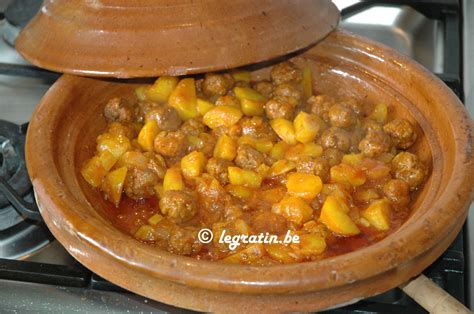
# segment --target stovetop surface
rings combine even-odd
[[[10,311],[32,310],[43,312],[59,311],[102,312],[148,311],[153,312],[187,312],[124,291],[89,271],[75,261],[58,242],[54,240],[37,253],[27,257],[24,261],[0,260],[0,309]],[[415,59],[440,77],[463,99],[465,90],[471,114],[474,110],[474,103],[470,91],[470,83],[467,89],[463,89],[461,65],[461,40],[453,41],[460,27],[459,8],[454,0],[416,1],[419,5],[410,6],[393,4],[395,2],[406,4],[410,1],[371,1],[381,3],[391,2],[392,4],[368,6],[358,1],[339,0],[334,2],[341,7],[356,4],[342,12],[344,17],[341,27],[386,44]],[[22,124],[28,121],[38,101],[58,76],[43,72],[39,73],[18,55],[15,50],[4,41],[0,39],[0,72],[9,74],[0,74],[0,119]],[[466,287],[470,285],[467,279],[467,255],[469,251],[464,248],[474,242],[466,240],[465,230],[457,238],[445,254],[423,273],[464,303],[473,298],[467,294]],[[423,309],[416,304],[399,289],[394,289],[381,295],[361,301],[353,305],[329,311],[331,313],[379,313],[392,312],[425,313]],[[464,13],[474,15],[474,4],[468,0],[469,4],[464,4]],[[474,34],[465,34],[464,43],[474,45]],[[0,10],[4,9],[8,1],[0,0]],[[466,73],[466,80],[473,80],[474,74]],[[0,21],[0,34],[5,26],[5,21]],[[466,56],[464,60],[473,60],[474,55]],[[22,65],[19,69],[10,65]],[[474,46],[468,53],[474,51]],[[439,7],[443,8],[441,13]]]

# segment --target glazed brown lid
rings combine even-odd
[[[338,24],[340,13],[331,0],[293,0],[267,1],[239,0],[229,1],[209,0],[201,1],[179,0],[45,0],[40,11],[21,33],[16,42],[16,48],[28,61],[40,67],[55,71],[80,75],[126,78],[133,77],[150,77],[162,75],[179,75],[227,69],[267,60],[293,52],[314,44],[329,34]]]

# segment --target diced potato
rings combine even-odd
[[[271,258],[276,260],[280,262],[281,263],[286,264],[295,262],[297,260],[297,256],[296,255],[291,248],[282,244],[277,243],[273,243],[265,246],[266,251]]]
[[[143,153],[135,151],[129,151],[125,153],[118,159],[117,164],[118,167],[122,167],[124,166],[129,167],[127,168],[134,167],[140,169],[145,169],[147,166],[149,160]]]
[[[154,149],[154,140],[158,133],[159,133],[159,129],[157,124],[155,120],[148,120],[150,121],[146,122],[139,133],[138,138],[138,142],[143,149],[147,151],[153,151]]]
[[[268,176],[277,176],[283,174],[292,170],[296,168],[296,164],[294,162],[283,159],[279,160],[272,164],[268,173]]]
[[[154,241],[156,240],[156,235],[155,231],[152,226],[148,225],[143,225],[136,231],[135,236],[135,238],[139,240],[147,242]]]
[[[303,157],[311,157],[313,158],[321,156],[323,152],[323,149],[321,145],[314,143],[310,142],[312,143],[301,144],[303,143],[297,143],[296,145],[289,147],[285,154],[285,158],[292,161],[296,161],[302,158]]]
[[[249,226],[244,220],[240,219],[236,219],[234,222],[234,225],[235,229],[238,233],[239,234],[243,235],[244,234],[249,234],[250,232],[251,231]]]
[[[345,154],[342,159],[342,163],[350,165],[354,167],[358,166],[362,161],[364,158],[363,154],[357,154],[351,153],[353,154]]]
[[[201,175],[205,167],[207,162],[206,158],[202,152],[198,151],[193,151],[181,159],[181,168],[182,172],[185,177],[196,177]]]
[[[289,145],[283,141],[280,141],[274,145],[273,146],[270,153],[270,157],[275,160],[280,160],[284,158],[285,158],[286,151],[290,148],[290,145]]]
[[[237,108],[229,106],[216,106],[205,114],[203,117],[203,123],[212,129],[220,127],[229,127],[237,123],[241,118],[243,114],[242,111]]]
[[[214,151],[213,153],[214,157],[231,161],[234,159],[237,153],[237,145],[236,140],[225,134],[220,136],[215,146]]]
[[[377,104],[376,104],[372,112],[368,117],[368,118],[376,121],[382,124],[384,124],[387,122],[388,112],[388,108],[385,104],[381,103]]]
[[[354,200],[361,203],[368,203],[372,201],[380,198],[380,196],[375,189],[371,188],[372,189],[366,189],[360,190],[355,192],[353,196]]]
[[[102,164],[102,163],[98,156],[95,156],[89,160],[81,169],[81,173],[83,177],[86,181],[89,184],[94,187],[97,187],[101,185],[103,179],[107,173],[107,171]]]
[[[288,220],[293,222],[297,225],[301,225],[305,222],[311,219],[313,214],[313,210],[302,198],[294,196],[285,196],[280,202],[272,206],[272,212],[283,216]]]
[[[342,199],[333,195],[329,195],[326,199],[321,210],[320,221],[326,225],[328,229],[340,235],[347,236],[351,236],[359,234],[361,232],[357,226],[352,220],[348,214],[349,209]]]
[[[321,129],[324,125],[323,120],[314,114],[309,114],[305,112],[301,111],[294,120],[294,124],[295,136],[296,140],[302,143],[308,143],[313,141],[316,137]]]
[[[154,190],[157,197],[160,199],[163,197],[164,193],[163,183],[162,185],[161,183],[154,186]]]
[[[203,141],[199,136],[189,135],[186,138],[189,143],[194,147],[202,147],[203,143]]]
[[[240,185],[236,185],[230,184],[225,186],[226,191],[235,197],[244,200],[248,200],[252,197],[253,193],[253,189]]]
[[[312,174],[302,173],[290,173],[288,176],[288,180],[286,186],[290,195],[298,196],[304,199],[308,200],[312,200],[321,190],[323,185],[320,177]]]
[[[384,231],[388,230],[390,227],[390,215],[391,209],[390,202],[386,199],[381,199],[372,202],[368,208],[363,211],[362,216],[374,227],[379,230]]]
[[[163,76],[158,78],[152,86],[150,86],[146,92],[146,98],[151,101],[156,102],[164,103],[168,101],[168,99],[172,92],[178,84],[178,77],[167,76]]]
[[[242,99],[241,102],[241,109],[244,114],[248,116],[262,116],[264,113],[264,103],[262,102],[252,100],[248,99]]]
[[[254,244],[250,245],[246,248],[236,253],[226,257],[222,260],[223,262],[235,264],[251,264],[255,262],[261,258],[264,254],[265,250],[262,244]]]
[[[259,93],[255,90],[251,88],[247,87],[236,87],[232,90],[234,90],[235,95],[238,99],[242,101],[244,99],[252,100],[258,102],[263,102],[266,100],[264,96]]]
[[[106,150],[99,153],[98,158],[106,172],[110,171],[118,161],[118,158],[108,151]]]
[[[148,86],[142,85],[144,86],[140,86],[135,89],[135,94],[139,101],[145,101],[147,97],[147,95],[146,94],[149,87],[150,86]]]
[[[273,146],[273,142],[269,139],[262,138],[262,139],[255,138],[250,136],[244,136],[246,135],[239,137],[238,142],[238,146],[244,145],[248,145],[260,152],[263,153],[267,153],[271,151]]]
[[[262,181],[262,177],[257,173],[253,171],[236,167],[228,167],[228,174],[230,183],[234,185],[241,185],[252,188],[256,188],[260,187]]]
[[[112,201],[117,207],[120,202],[123,190],[123,187],[125,180],[127,172],[127,167],[121,167],[107,174],[103,183],[102,188],[108,197],[108,199]]]
[[[299,246],[300,248],[299,252],[306,256],[311,256],[318,255],[324,252],[326,248],[326,242],[324,238],[320,235],[318,234],[302,234],[304,235],[300,235],[300,242]]]
[[[326,195],[330,195],[331,194],[335,196],[340,198],[341,200],[348,201],[351,197],[351,192],[352,188],[350,185],[342,183],[334,183],[332,184],[324,184],[321,193]],[[346,211],[349,211],[348,207]]]
[[[268,190],[259,191],[258,198],[258,199],[262,201],[270,204],[274,204],[279,202],[283,199],[285,191],[286,190],[282,187],[274,187],[276,188],[266,189]]]
[[[308,98],[313,95],[312,73],[311,69],[309,67],[305,67],[303,70],[302,77],[302,82],[303,92],[304,98]]]
[[[372,164],[370,168],[366,169],[366,174],[368,179],[374,180],[378,180],[390,176],[391,168],[391,166],[380,161],[376,161],[376,162]]]
[[[165,174],[163,182],[163,189],[164,191],[173,190],[180,190],[184,189],[184,184],[181,172],[181,169],[177,167],[173,167],[168,169]]]
[[[208,101],[198,98],[197,101],[197,107],[198,113],[202,116],[203,116],[209,111],[215,107],[215,105]]]
[[[153,226],[154,225],[158,224],[160,221],[164,219],[164,217],[158,213],[153,215],[147,220],[149,224]]]
[[[270,168],[270,167],[265,164],[261,164],[257,167],[256,172],[263,177],[266,177],[268,175]]]
[[[198,116],[197,103],[196,91],[195,86],[195,82],[194,78],[185,78],[180,80],[176,87],[172,92],[168,100],[169,105],[175,108],[180,116],[183,120],[187,120]]]
[[[350,184],[354,186],[359,186],[365,183],[367,178],[365,172],[359,169],[346,164],[341,163],[335,166],[331,167],[330,171],[331,181],[339,183],[346,183]]]
[[[295,130],[292,122],[286,119],[282,118],[276,118],[278,119],[271,120],[270,123],[271,126],[278,136],[285,142],[290,145],[293,145],[297,143],[296,139]]]
[[[104,133],[97,138],[97,151],[102,152],[106,150],[113,154],[117,159],[128,150],[132,147],[129,139],[122,135],[112,135],[108,133]]]
[[[247,71],[235,71],[231,74],[233,78],[236,81],[250,82],[251,80],[251,73]]]

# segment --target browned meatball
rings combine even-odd
[[[195,145],[193,145],[192,150],[198,150],[202,152],[205,156],[209,158],[213,155],[214,148],[217,141],[216,137],[214,135],[206,133],[202,133],[198,136],[199,138],[199,142]]]
[[[161,155],[153,153],[154,152],[145,152],[144,154],[148,160],[147,164],[147,168],[151,170],[161,179],[163,179],[166,171],[167,166],[165,161],[164,159]]]
[[[207,173],[208,173],[217,179],[220,183],[224,185],[228,183],[229,183],[228,174],[228,167],[233,166],[233,163],[227,160],[222,159],[213,157],[209,159],[207,163],[206,168]]]
[[[364,119],[362,123],[362,129],[368,133],[368,132],[373,131],[381,131],[383,130],[383,126],[379,123],[371,119]]]
[[[274,84],[278,85],[283,83],[292,82],[297,83],[301,81],[302,77],[302,73],[300,69],[295,66],[291,61],[287,61],[278,64],[273,67],[271,71],[271,78]]]
[[[321,157],[316,158],[302,158],[297,161],[297,172],[312,174],[319,176],[323,182],[327,182],[329,178],[330,165],[327,159]]]
[[[273,87],[272,83],[266,80],[263,80],[258,82],[254,85],[254,89],[262,95],[267,98],[271,98],[273,91]]]
[[[256,138],[266,138],[272,140],[276,140],[277,136],[271,127],[268,122],[267,122],[261,117],[244,117],[238,122],[241,127],[241,131],[242,135],[255,137]]]
[[[188,255],[197,254],[202,248],[202,244],[198,238],[198,229],[191,227],[177,227],[172,229],[169,239],[168,244],[168,248],[171,253],[182,255]]]
[[[128,170],[126,178],[124,184],[124,189],[127,196],[134,199],[140,199],[150,197],[155,195],[154,188],[159,182],[159,178],[153,170],[146,168],[144,169],[132,168]]]
[[[351,142],[349,133],[343,129],[335,127],[331,127],[324,131],[321,136],[320,140],[323,147],[328,148],[334,148],[339,150],[345,153],[350,147]]]
[[[329,120],[332,126],[336,127],[345,128],[349,128],[355,125],[357,121],[357,117],[353,110],[345,105],[340,104],[336,104],[331,106],[328,113]]]
[[[325,95],[319,95],[317,96],[312,96],[308,98],[307,103],[309,107],[309,111],[317,115],[324,120],[324,121],[329,122],[329,110],[335,103],[334,99],[332,97]]]
[[[235,82],[230,74],[223,74],[207,73],[202,84],[202,89],[205,95],[209,97],[218,96],[222,96],[226,94],[232,87]]]
[[[119,97],[116,97],[109,100],[104,109],[104,115],[107,121],[112,122],[110,121],[125,122],[132,122],[134,118],[134,111],[131,105],[124,99]]]
[[[148,111],[145,115],[145,121],[154,120],[157,124],[159,129],[165,131],[174,131],[178,129],[182,121],[177,111],[173,108],[169,106],[165,105],[160,105],[154,107]]]
[[[222,105],[228,106],[235,107],[240,109],[240,101],[234,96],[228,95],[224,95],[226,96],[221,96],[216,100],[215,105],[218,106],[224,106]]]
[[[191,219],[195,216],[197,212],[196,199],[195,195],[190,192],[182,190],[169,190],[164,192],[160,200],[159,204],[161,212],[165,215],[178,223],[187,221]]]
[[[384,193],[387,198],[393,203],[398,205],[405,206],[409,204],[410,198],[410,187],[405,181],[397,179],[392,179],[385,184],[383,188]]]
[[[288,103],[289,103],[294,106],[297,106],[301,100],[302,96],[302,91],[296,85],[289,83],[283,83],[276,86],[273,93],[274,97],[278,98],[279,97],[283,97],[287,99]]]
[[[185,121],[181,127],[180,130],[182,132],[186,135],[197,136],[201,133],[206,132],[206,126],[201,122],[197,120],[193,119],[188,119],[190,120]]]
[[[328,148],[324,150],[323,153],[322,157],[328,161],[330,167],[334,166],[340,163],[343,157],[344,153],[337,149],[333,148]]]
[[[255,149],[248,145],[240,145],[237,150],[237,154],[234,161],[236,165],[242,168],[247,169],[255,169],[263,163],[264,163],[265,159],[264,155]]]
[[[258,214],[253,216],[251,223],[252,228],[254,229],[256,233],[266,233],[278,235],[283,234],[287,232],[288,228],[286,220],[283,216],[267,211],[263,211]]]
[[[428,173],[426,168],[416,155],[408,152],[401,152],[395,156],[392,161],[392,169],[394,172],[396,178],[404,181],[410,186],[410,190],[414,190],[422,183]]]
[[[175,157],[180,155],[184,153],[187,147],[187,143],[186,136],[180,131],[168,132],[164,131],[159,133],[156,137],[154,141],[154,151],[164,156],[171,157]]]
[[[294,107],[287,99],[282,97],[273,98],[266,102],[265,106],[265,110],[266,116],[270,119],[275,119],[279,118],[292,119],[294,112]]]
[[[362,103],[358,102],[355,98],[349,97],[345,97],[339,101],[339,105],[340,104],[349,108],[358,116],[363,116],[365,112],[364,111],[364,107]]]
[[[113,122],[109,123],[107,128],[107,132],[113,135],[119,135],[124,136],[130,139],[133,139],[137,134],[137,133],[134,128],[132,123],[124,122],[123,123],[117,122]]]
[[[403,149],[407,149],[415,143],[417,135],[413,127],[410,122],[404,119],[395,119],[385,124],[383,128],[385,132],[389,134],[397,148]]]
[[[389,136],[385,132],[381,131],[369,131],[364,138],[360,142],[358,147],[361,152],[364,156],[371,157],[375,157],[387,152],[391,151],[391,140]]]

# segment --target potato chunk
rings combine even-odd
[[[235,140],[229,136],[225,134],[221,136],[220,136],[215,146],[213,156],[216,158],[224,159],[225,160],[232,161],[235,157],[237,153],[237,144]]]
[[[144,126],[142,128],[138,136],[138,142],[139,144],[144,150],[149,151],[153,151],[154,147],[154,140],[157,135],[159,132],[158,126],[156,122],[157,121],[151,120],[147,122],[146,122]]]
[[[312,200],[321,191],[322,187],[322,183],[321,179],[317,176],[312,174],[302,173],[292,173],[288,175],[288,180],[286,186],[290,195],[298,196],[304,199],[308,200]]]
[[[321,118],[314,114],[309,114],[302,111],[295,117],[294,122],[295,136],[296,140],[302,143],[308,143],[313,141],[316,137],[321,129],[325,125]]]
[[[153,85],[149,87],[146,91],[146,98],[151,101],[156,102],[164,103],[168,101],[168,99],[172,92],[178,84],[178,78],[170,76],[162,76],[157,79]]]
[[[230,183],[234,185],[241,185],[246,186],[252,188],[256,188],[260,187],[262,181],[262,177],[257,173],[253,171],[236,167],[228,167],[228,174]]]
[[[164,191],[173,190],[183,190],[184,188],[184,184],[181,172],[181,168],[175,167],[167,170],[164,177],[163,182],[163,189]]]
[[[388,230],[390,227],[390,213],[391,209],[390,202],[386,199],[382,199],[373,201],[367,209],[363,211],[362,216],[374,227],[379,230],[384,231]]]
[[[266,100],[264,96],[259,93],[255,90],[251,88],[247,87],[235,87],[233,90],[235,94],[236,97],[240,100],[246,99],[258,102],[262,102]]]
[[[194,151],[193,151],[181,159],[181,166],[182,172],[185,177],[195,177],[200,176],[205,168],[207,162],[206,158],[202,152]]]
[[[307,67],[303,69],[302,75],[302,79],[303,95],[306,99],[312,96],[313,92],[313,84],[312,73],[311,68]]]
[[[262,102],[256,101],[249,99],[242,99],[241,102],[241,108],[243,113],[248,116],[263,116],[264,112],[264,103]]]
[[[385,104],[381,103],[377,104],[376,104],[372,112],[368,117],[370,119],[374,120],[379,123],[382,124],[386,123],[388,115],[388,108]]]
[[[365,183],[367,178],[365,172],[359,169],[346,164],[341,163],[341,164],[331,167],[330,171],[331,181],[338,183],[346,183],[350,184],[354,186],[359,186]]]
[[[203,123],[212,129],[215,129],[221,127],[229,127],[237,123],[241,118],[243,114],[241,110],[237,108],[229,106],[217,106],[206,113],[203,117]]]
[[[329,195],[326,199],[323,205],[321,212],[320,219],[327,227],[329,229],[337,234],[345,236],[351,236],[359,234],[361,232],[357,226],[348,215],[349,209],[342,198],[333,195]]]
[[[288,220],[293,222],[299,226],[311,219],[313,214],[313,210],[302,198],[295,196],[285,196],[280,202],[272,206],[272,212],[283,216]]]
[[[270,123],[271,126],[277,135],[285,142],[290,145],[293,145],[297,143],[296,138],[295,130],[292,122],[286,119],[282,118],[276,118],[278,119],[271,120]]]
[[[128,171],[127,167],[121,167],[107,174],[103,183],[102,188],[106,194],[108,199],[112,201],[117,207],[120,202],[123,190],[125,179]]]
[[[215,105],[208,101],[198,98],[197,101],[197,107],[198,113],[202,116],[203,116],[209,111],[215,107]]]
[[[326,248],[326,242],[324,238],[320,235],[318,234],[304,234],[300,236],[299,252],[304,255],[307,256],[311,256],[318,255],[324,252]]]
[[[173,91],[169,97],[168,101],[170,106],[176,109],[181,119],[186,120],[197,117],[198,115],[195,82],[194,78],[185,78],[180,80],[176,87]]]

